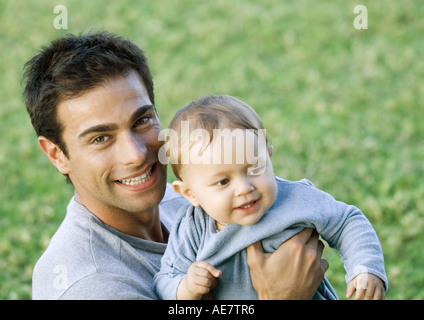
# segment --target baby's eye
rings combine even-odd
[[[227,178],[220,180],[217,184],[217,185],[222,186],[223,186],[229,183],[229,179]]]
[[[250,168],[248,170],[248,175],[262,175],[265,171],[265,165],[259,165],[259,163],[256,167]]]

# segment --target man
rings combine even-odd
[[[166,186],[166,166],[158,162],[158,151],[162,144],[157,137],[161,129],[154,104],[153,83],[147,61],[142,50],[128,40],[106,32],[78,36],[68,35],[53,42],[25,65],[26,85],[24,91],[25,102],[41,148],[55,166],[74,186],[75,194],[68,205],[66,217],[51,241],[49,246],[35,266],[33,276],[33,299],[158,299],[152,289],[153,277],[159,269],[173,217],[185,201]],[[248,247],[248,260],[253,284],[261,299],[311,298],[323,277],[328,265],[321,257],[323,245],[318,239],[318,235],[309,228],[285,243],[274,254],[263,254],[260,242]]]

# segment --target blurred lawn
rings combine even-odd
[[[105,29],[128,37],[143,48],[149,58],[155,81],[156,103],[164,127],[176,110],[188,101],[206,93],[225,93],[241,97],[259,112],[272,139],[274,147],[273,161],[277,175],[293,181],[305,177],[340,200],[360,207],[373,224],[382,242],[390,285],[387,299],[424,299],[424,257],[422,253],[424,222],[424,123],[423,119],[424,81],[424,3],[420,0],[317,1],[243,0],[196,1],[154,0],[148,1],[18,0],[0,0],[0,136],[0,229],[0,299],[30,299],[32,268],[62,220],[72,189],[56,171],[38,147],[36,138],[22,102],[20,81],[23,64],[37,52],[40,46],[67,32],[76,33]],[[345,294],[344,271],[336,251],[327,248],[325,255],[330,262],[329,278],[341,299]],[[68,30],[56,30],[53,26],[53,7],[59,4],[67,5],[68,13]],[[356,30],[353,26],[353,9],[359,3],[368,7],[368,30]]]

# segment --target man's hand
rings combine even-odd
[[[253,286],[258,293],[259,299],[311,299],[322,281],[324,277],[325,272],[328,268],[328,263],[325,259],[321,259],[324,244],[318,239],[320,235],[313,229],[307,228],[285,242],[273,253],[264,253],[260,242],[250,245],[247,249],[247,262],[249,266]]]

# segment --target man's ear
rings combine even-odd
[[[65,174],[69,174],[70,171],[68,159],[67,158],[59,147],[50,140],[43,136],[39,136],[38,139],[39,144],[41,148],[55,167],[59,170],[58,171],[65,175]]]
[[[175,191],[180,194],[186,199],[194,206],[199,206],[199,204],[193,194],[191,190],[183,181],[177,180],[178,181],[174,181],[172,184],[174,191]]]

